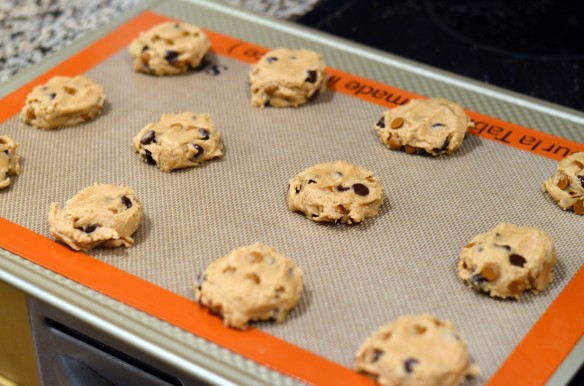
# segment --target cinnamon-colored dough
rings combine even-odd
[[[210,42],[204,32],[198,26],[182,22],[164,22],[143,33],[129,45],[129,51],[133,59],[133,67],[135,71],[161,76],[166,75],[176,75],[198,67],[201,63],[210,46]]]
[[[133,145],[134,149],[146,163],[158,166],[162,170],[166,172],[181,168],[192,167],[206,161],[223,155],[220,134],[215,128],[210,115],[205,113],[196,114],[191,112],[179,114],[164,114],[158,123],[150,123],[139,132],[133,139]]]
[[[136,197],[133,190],[129,187],[100,184],[96,184],[84,189],[67,201],[63,209],[56,203],[52,203],[50,208],[49,215],[50,234],[58,240],[66,244],[74,250],[88,250],[98,246],[115,247],[123,246],[128,247],[132,246],[134,242],[132,235],[140,225],[143,213],[143,207]]]
[[[502,223],[485,233],[477,235],[463,249],[461,253],[458,268],[459,276],[470,286],[478,290],[484,291],[495,297],[519,299],[526,289],[537,294],[545,289],[553,278],[556,258],[553,241],[549,235],[540,229],[529,227],[520,227],[512,224]]]
[[[468,116],[458,104],[442,98],[434,99],[415,99],[406,104],[385,112],[375,127],[381,141],[392,150],[403,150],[410,154],[429,154],[435,156],[452,153],[460,147],[465,137],[468,128],[473,127],[473,124]]]
[[[403,316],[374,332],[362,345],[357,352],[355,362],[357,370],[375,377],[378,384],[388,386],[457,386],[462,384],[468,376],[477,376],[480,370],[478,366],[471,364],[466,343],[462,335],[451,322],[441,320],[430,314]]]
[[[16,149],[18,148],[18,144],[12,139],[6,136],[0,136],[0,190],[9,186],[12,181],[10,177],[20,174],[20,162],[19,164],[20,157],[16,153]]]
[[[579,215],[584,215],[584,152],[577,152],[562,160],[558,165],[557,169],[553,176],[548,180],[544,182],[542,187],[543,191],[547,191],[555,202],[564,210],[569,210],[574,212]]]
[[[324,91],[327,78],[325,70],[326,66],[321,55],[315,52],[303,49],[299,50],[293,50],[285,48],[279,48],[266,53],[257,63],[251,66],[249,80],[252,96],[252,106],[257,107],[271,106],[276,107],[297,107],[306,103],[313,96]]]
[[[105,98],[103,87],[84,75],[74,77],[56,76],[50,79],[46,84],[35,87],[28,96],[20,115],[22,121],[38,128],[49,130],[64,126],[71,126],[92,119],[101,113]]]
[[[344,161],[337,161],[318,164],[308,168],[289,181],[288,198],[288,205],[290,210],[304,213],[308,219],[319,222],[324,221],[347,223],[358,223],[366,218],[375,217],[383,200],[383,189],[380,182],[370,171]]]
[[[281,322],[292,308],[298,303],[303,287],[303,279],[301,270],[291,261],[277,252],[273,248],[262,244],[257,243],[236,249],[226,256],[220,258],[211,263],[195,284],[195,295],[197,301],[215,313],[222,315],[225,325],[231,327],[239,329],[245,329],[250,321],[271,320]]]

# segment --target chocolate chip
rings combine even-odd
[[[4,150],[4,153],[7,155],[9,155],[9,151],[8,150]]]
[[[296,194],[299,194],[301,190],[299,187],[296,187],[295,190]]]
[[[350,189],[351,188],[345,187],[342,186],[342,185],[338,185],[340,186],[337,186],[337,191],[342,192],[343,192]]]
[[[197,152],[191,157],[191,160],[195,160],[202,156],[204,152],[204,148],[197,144],[193,144],[193,146]]]
[[[210,132],[208,130],[201,128],[199,128],[198,131],[201,136],[201,139],[204,140],[208,140],[210,137]]]
[[[481,286],[488,281],[488,280],[479,273],[476,274],[471,276],[469,279],[470,284],[474,286]]]
[[[307,76],[306,81],[310,83],[315,83],[317,79],[317,72],[313,70],[309,70],[307,73]]]
[[[199,289],[200,290],[203,283],[203,278],[201,273],[199,273],[196,277],[195,282]]]
[[[157,164],[153,157],[151,152],[149,150],[145,149],[144,148],[144,152],[143,157],[148,164],[153,165],[157,165]]]
[[[149,46],[148,45],[144,45],[142,49],[142,53],[143,53],[148,50],[149,50]]]
[[[167,50],[165,55],[164,58],[168,63],[172,64],[176,64],[179,54],[180,56],[179,52],[171,50]]]
[[[393,129],[399,129],[403,126],[405,122],[404,118],[400,117],[395,117],[397,118],[392,119],[390,123],[390,128]]]
[[[122,203],[129,209],[133,206],[131,199],[130,199],[126,196],[122,196],[121,199]]]
[[[507,251],[511,251],[511,247],[507,245],[496,245],[499,247],[506,249]]]
[[[93,232],[97,229],[98,225],[96,224],[92,224],[83,229],[85,233],[87,233],[89,234]]]
[[[525,284],[524,280],[520,279],[515,279],[508,284],[507,288],[511,293],[512,297],[513,296],[521,295],[525,290]]]
[[[583,188],[584,186],[584,176],[578,176],[578,180],[579,179],[582,186]]]
[[[443,123],[436,123],[432,124],[432,129],[438,129],[445,126]]]
[[[409,374],[413,371],[413,367],[419,362],[417,359],[413,358],[408,358],[404,363],[404,369],[407,374]]]
[[[269,57],[265,60],[269,63],[271,63],[278,60],[278,58],[276,57]]]
[[[156,133],[152,130],[151,130],[144,134],[140,141],[140,144],[145,145],[151,144],[151,143],[155,142]]]
[[[511,264],[516,266],[523,267],[526,262],[526,260],[523,256],[516,254],[511,254],[509,257],[510,262]]]
[[[442,152],[446,151],[448,147],[451,140],[451,136],[448,136],[445,140],[443,144],[439,150]]]
[[[385,118],[383,115],[377,123],[377,126],[381,128],[385,128]]]
[[[315,183],[316,183],[316,181],[311,179],[309,181],[308,179],[308,184]]]
[[[49,93],[50,100],[51,100],[55,99],[56,95],[56,93],[51,93],[50,95]]]
[[[418,152],[418,148],[408,145],[404,145],[404,151],[409,154],[416,154]]]
[[[362,196],[367,196],[369,193],[369,189],[366,185],[359,183],[357,183],[352,186],[352,187],[355,193]]]
[[[380,358],[384,353],[384,351],[378,350],[374,350],[373,353],[371,360],[372,363],[378,361]]]

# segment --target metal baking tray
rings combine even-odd
[[[468,384],[561,384],[571,377],[582,357],[584,275],[581,246],[582,218],[559,209],[540,189],[541,183],[553,173],[557,161],[569,153],[584,150],[583,114],[488,86],[301,27],[210,2],[150,1],[1,86],[0,134],[12,135],[21,145],[22,173],[8,190],[1,192],[0,221],[0,278],[98,328],[210,382],[220,384],[371,384],[371,380],[351,370],[354,353],[369,333],[402,314],[430,312],[454,322],[466,335],[473,360],[483,369],[480,376]],[[306,287],[301,302],[283,324],[260,323],[244,332],[229,329],[193,301],[192,285],[196,276],[211,261],[237,247],[258,241],[271,245],[304,268]],[[559,261],[551,287],[539,296],[528,294],[520,301],[499,301],[468,290],[455,275],[459,250],[476,234],[488,230],[501,221],[539,227],[551,234],[556,243]],[[145,206],[145,219],[136,236],[136,245],[128,249],[96,249],[82,255],[48,239],[47,213],[50,202],[63,203],[82,188],[95,182],[131,185]],[[355,226],[317,224],[288,211],[285,199],[287,180],[311,164],[339,159],[349,161],[374,171],[385,187],[386,200],[378,217]],[[446,97],[464,105],[477,125],[460,150],[450,157],[416,157],[388,150],[376,137],[373,126],[383,111],[417,97]],[[141,128],[167,112],[210,112],[225,143],[225,157],[196,168],[167,174],[140,162],[130,147],[131,139]],[[330,70],[329,91],[299,109],[253,109],[247,83],[248,66],[270,47],[310,48],[323,54]],[[108,102],[102,117],[77,127],[45,132],[20,124],[16,116],[29,89],[54,75],[84,73],[105,87]],[[126,45],[141,31],[165,19],[183,20],[203,27],[212,40],[212,50],[201,70],[175,77],[158,78],[132,72]],[[543,361],[534,346],[549,353]]]

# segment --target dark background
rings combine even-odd
[[[314,10],[299,18],[296,22],[398,55],[540,99],[584,111],[584,1],[516,0],[479,0],[475,1],[453,0],[322,0]]]
[[[584,1],[516,0],[479,0],[475,1],[453,0],[322,0],[316,8],[295,21],[301,24],[442,69],[580,111],[584,111]],[[571,381],[568,386],[584,386],[584,364]]]

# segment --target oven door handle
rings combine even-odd
[[[60,384],[60,386],[84,386],[88,385],[97,386],[115,386],[113,382],[110,381],[105,377],[84,363],[68,356],[62,355],[58,355],[54,362],[54,369]]]

